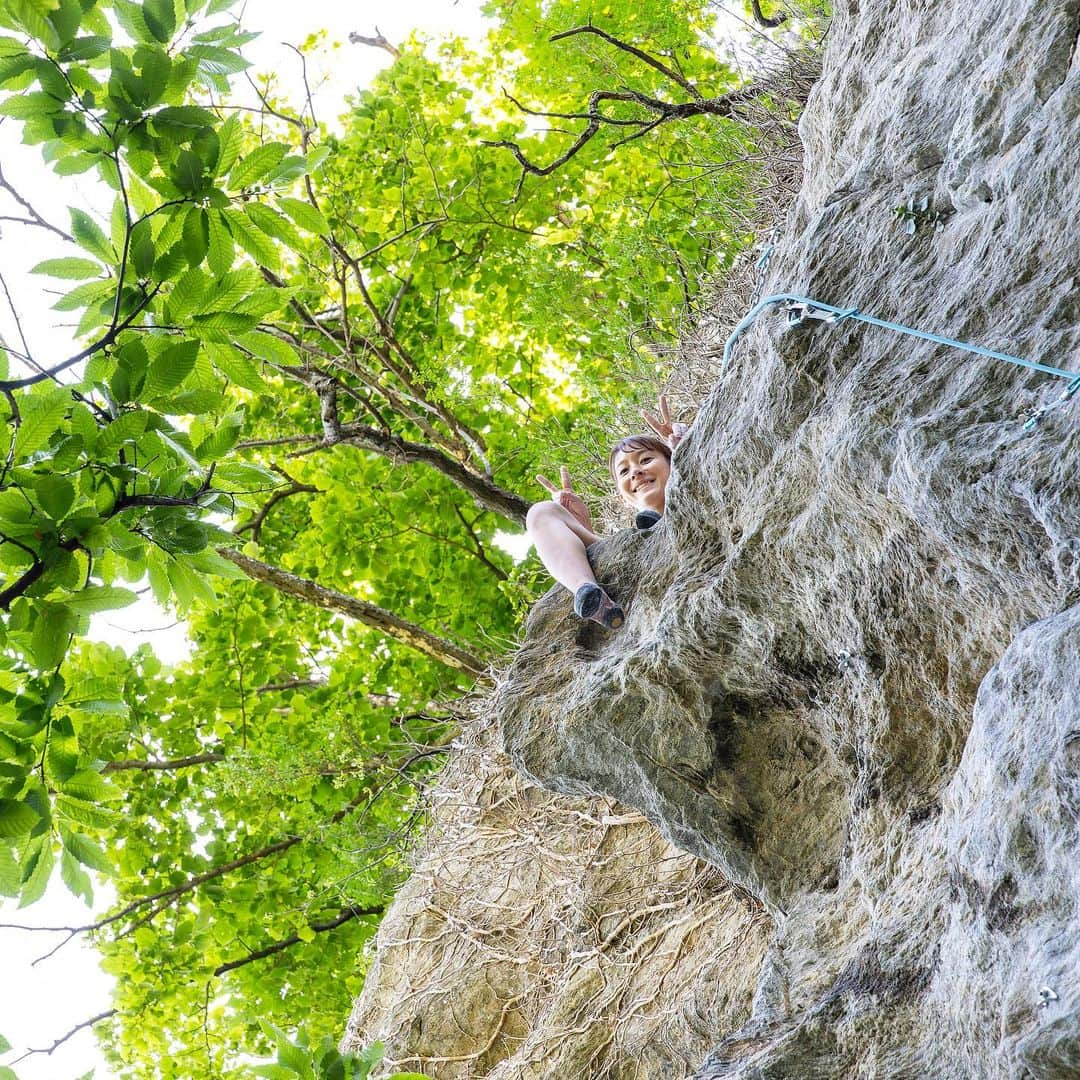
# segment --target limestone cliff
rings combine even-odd
[[[750,331],[677,452],[666,520],[648,536],[624,530],[594,549],[597,573],[629,611],[618,635],[580,624],[557,588],[534,608],[522,646],[492,705],[516,777],[479,733],[451,766],[428,848],[381,930],[375,964],[352,1021],[350,1039],[385,1038],[392,1059],[436,1077],[1064,1078],[1080,1074],[1080,401],[1052,411],[1028,434],[1022,415],[1059,395],[1063,381],[848,322],[791,326],[767,315]],[[1080,81],[1078,0],[977,0],[964,4],[869,0],[838,5],[819,80],[802,120],[806,180],[769,266],[768,292],[794,292],[1064,368],[1080,369]],[[914,236],[895,212],[911,205]]]

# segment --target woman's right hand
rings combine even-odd
[[[569,470],[564,465],[560,470],[562,486],[558,487],[543,475],[537,475],[536,480],[551,493],[552,499],[566,510],[587,529],[592,529],[592,524],[588,509],[581,498],[573,490]]]

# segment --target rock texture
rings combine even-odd
[[[711,912],[698,932],[724,934],[738,923],[753,941],[720,971],[685,972],[676,983],[699,1020],[634,1025],[620,1006],[591,1020],[625,1032],[594,1058],[551,987],[538,1007],[501,1026],[482,1056],[454,1056],[448,1032],[421,1046],[414,1028],[445,1020],[445,999],[476,985],[461,962],[450,979],[439,948],[419,961],[386,938],[423,939],[424,919],[403,893],[353,1023],[356,1038],[387,1034],[394,1054],[438,1077],[1039,1078],[1080,1077],[1080,400],[1047,414],[1033,434],[1021,430],[1024,413],[1057,397],[1064,382],[849,322],[788,327],[778,315],[760,320],[714,387],[677,455],[665,521],[648,536],[624,530],[592,550],[598,575],[629,611],[618,635],[577,622],[558,588],[534,608],[525,639],[493,706],[509,756],[524,776],[572,802],[507,785],[537,802],[505,827],[547,829],[543,815],[607,813],[597,795],[638,810],[699,869],[706,864],[758,901],[767,919],[733,892],[713,899],[688,891],[683,908]],[[968,4],[868,1],[838,5],[819,82],[801,122],[807,179],[770,266],[766,292],[794,292],[1061,367],[1080,370],[1080,186],[1079,0],[973,0]],[[587,843],[558,825],[544,843],[565,851],[571,894],[552,896],[529,932],[547,925],[565,995],[587,969],[574,952],[590,913],[626,881],[650,891],[661,886],[612,847],[612,884],[589,885]],[[543,948],[525,934],[515,960],[483,967],[497,1003],[535,992],[543,978]],[[547,888],[536,853],[515,864],[502,899],[465,875],[458,911]],[[910,237],[894,211],[929,200]],[[429,1008],[399,993],[403,971]],[[553,1057],[552,1042],[582,1048],[580,1057]],[[478,788],[462,800],[483,820]],[[436,841],[420,869],[442,866]],[[441,894],[417,880],[425,905]]]

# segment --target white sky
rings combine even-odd
[[[334,67],[329,73],[313,63],[309,71],[322,119],[329,120],[343,111],[345,95],[366,84],[391,58],[382,50],[347,44],[350,30],[372,37],[375,24],[391,42],[400,41],[417,28],[431,34],[455,33],[474,38],[484,32],[479,0],[396,0],[392,3],[343,3],[333,0],[304,0],[300,3],[274,0],[248,0],[244,23],[264,34],[244,50],[257,72],[276,71],[282,89],[300,85],[297,58],[282,42],[300,43],[311,33],[324,28],[342,47],[329,55]],[[13,1052],[0,1057],[0,1064],[8,1064],[29,1047],[46,1048],[74,1026],[110,1007],[111,978],[100,971],[95,951],[76,938],[52,958],[32,968],[31,961],[57,943],[63,935],[0,929],[0,1031],[12,1044]],[[45,279],[36,276],[26,287],[28,269],[42,259],[71,253],[67,246],[40,230],[0,221],[0,270],[16,294],[32,349],[38,356],[65,356],[73,352],[69,328],[59,324],[47,301],[34,308],[31,301]],[[38,148],[22,147],[14,121],[0,120],[0,158],[5,176],[47,218],[66,228],[68,204],[108,210],[112,194],[103,202],[89,175],[58,179],[42,162]],[[146,598],[128,608],[96,617],[91,636],[130,648],[147,639],[163,662],[177,662],[189,653],[183,626]],[[92,1033],[83,1030],[51,1056],[36,1055],[17,1065],[18,1080],[74,1080],[93,1067],[95,1080],[112,1080],[116,1076],[101,1060]],[[93,914],[61,884],[58,873],[43,900],[21,912],[9,900],[0,907],[0,922],[41,926],[86,924]],[[0,215],[21,214],[6,193],[0,191]],[[108,907],[110,889],[97,886],[98,910]],[[13,329],[6,311],[0,313],[0,329],[6,336]]]

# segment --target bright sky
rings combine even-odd
[[[342,46],[328,53],[329,70],[314,63],[309,71],[322,119],[330,120],[343,110],[345,96],[369,81],[391,58],[381,50],[347,43],[350,30],[372,37],[375,25],[393,43],[417,29],[433,35],[452,33],[478,38],[484,32],[479,0],[396,0],[392,3],[342,3],[338,0],[305,0],[301,3],[278,0],[247,0],[244,24],[264,34],[245,50],[257,72],[276,71],[281,91],[301,84],[297,58],[282,42],[301,43],[310,33],[323,29]],[[110,1008],[111,979],[99,970],[95,952],[76,938],[52,958],[32,967],[32,961],[64,937],[60,934],[0,929],[0,1031],[13,1045],[13,1053],[0,1056],[0,1064],[8,1064],[29,1047],[44,1049],[79,1023]],[[66,356],[72,353],[70,329],[59,322],[46,301],[34,309],[29,301],[43,279],[35,278],[33,288],[14,289],[40,259],[72,253],[43,231],[0,222],[0,271],[16,293],[32,350],[39,356]],[[58,179],[43,163],[38,149],[22,147],[14,121],[0,120],[0,159],[5,177],[47,218],[67,226],[66,205],[101,206],[99,191],[87,175]],[[163,662],[174,662],[187,656],[188,644],[182,626],[147,598],[128,608],[96,617],[92,636],[130,649],[147,639]],[[91,1033],[83,1030],[50,1056],[34,1055],[17,1066],[18,1080],[74,1080],[94,1067],[94,1080],[111,1080],[116,1076],[102,1061]],[[40,926],[83,925],[94,915],[60,883],[58,874],[42,901],[21,912],[9,901],[0,906],[0,922]],[[0,191],[0,216],[21,213],[5,193]],[[99,911],[109,906],[108,886],[96,888]],[[10,316],[0,312],[0,333],[12,333]]]

